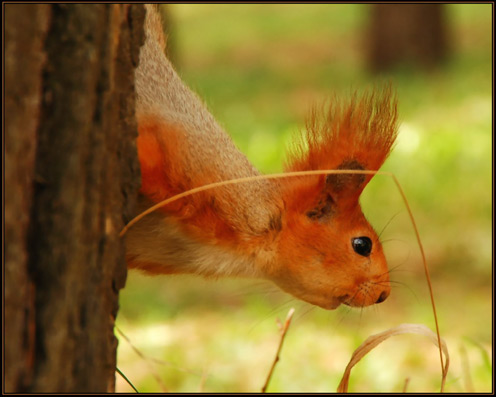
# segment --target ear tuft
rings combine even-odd
[[[360,97],[355,93],[347,104],[336,101],[331,103],[327,111],[320,113],[314,110],[307,124],[307,128],[300,140],[296,142],[289,154],[285,167],[287,171],[323,170],[327,169],[378,170],[388,156],[396,138],[398,129],[397,116],[397,100],[390,84],[381,89],[377,89],[367,92]],[[363,189],[370,180],[373,175],[347,174],[334,174],[328,176],[326,189],[330,189],[331,193],[349,194],[358,197]]]

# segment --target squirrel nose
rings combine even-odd
[[[389,295],[390,294],[386,291],[383,291],[380,295],[376,302],[376,304],[380,303],[386,300]]]

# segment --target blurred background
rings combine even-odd
[[[164,8],[170,55],[182,79],[204,99],[211,111],[250,160],[264,173],[281,172],[284,154],[293,134],[303,129],[306,113],[335,94],[341,97],[384,81],[392,81],[398,91],[401,126],[397,145],[382,170],[392,171],[402,184],[416,218],[431,273],[442,337],[447,341],[451,360],[446,392],[492,391],[492,26],[492,4],[395,5],[391,7],[376,5],[197,5],[168,5]],[[296,300],[267,283],[247,280],[211,280],[182,276],[146,277],[132,270],[121,296],[117,325],[130,341],[119,335],[118,366],[140,391],[204,392],[257,392],[262,388],[278,347],[279,335],[276,319],[284,320],[290,307],[297,309],[268,392],[335,392],[352,352],[369,336],[402,323],[422,323],[435,331],[431,305],[417,242],[399,193],[390,177],[376,176],[361,197],[364,213],[381,235],[394,282],[391,297],[382,304],[360,310],[342,307],[330,312]],[[352,370],[350,392],[401,392],[408,378],[408,392],[438,392],[441,378],[438,350],[428,339],[417,335],[402,335],[382,343]],[[130,387],[117,375],[117,391],[131,391]]]

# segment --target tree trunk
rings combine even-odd
[[[443,61],[447,54],[447,37],[442,4],[373,4],[371,10],[370,49],[369,58],[370,69],[376,72],[386,71],[398,65],[414,65],[428,68],[436,65]]]
[[[117,340],[112,332],[118,307],[118,291],[125,285],[126,273],[123,244],[117,234],[130,217],[139,185],[139,168],[135,143],[137,129],[134,117],[134,73],[143,39],[144,9],[139,5],[83,5],[69,4],[35,5],[5,4],[5,43],[6,47],[5,94],[5,391],[10,392],[111,392],[114,387]]]

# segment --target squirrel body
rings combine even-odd
[[[153,212],[131,227],[126,236],[126,257],[129,267],[140,269],[151,274],[170,274],[189,273],[214,277],[229,276],[262,278],[270,280],[296,297],[327,309],[334,309],[342,303],[361,307],[384,301],[390,292],[387,264],[377,235],[363,215],[358,201],[360,194],[373,175],[353,174],[332,175],[259,180],[211,189],[181,199]],[[136,71],[136,115],[139,133],[137,142],[142,178],[138,208],[140,212],[165,199],[193,188],[220,181],[259,175],[258,171],[237,148],[197,96],[186,87],[165,56],[165,40],[159,15],[154,6],[146,5],[145,42],[141,49],[139,65]],[[324,115],[313,114],[307,125],[307,130],[290,155],[285,169],[289,171],[340,169],[377,170],[389,154],[397,133],[396,102],[388,88],[359,98],[355,96],[348,105],[333,103]]]

